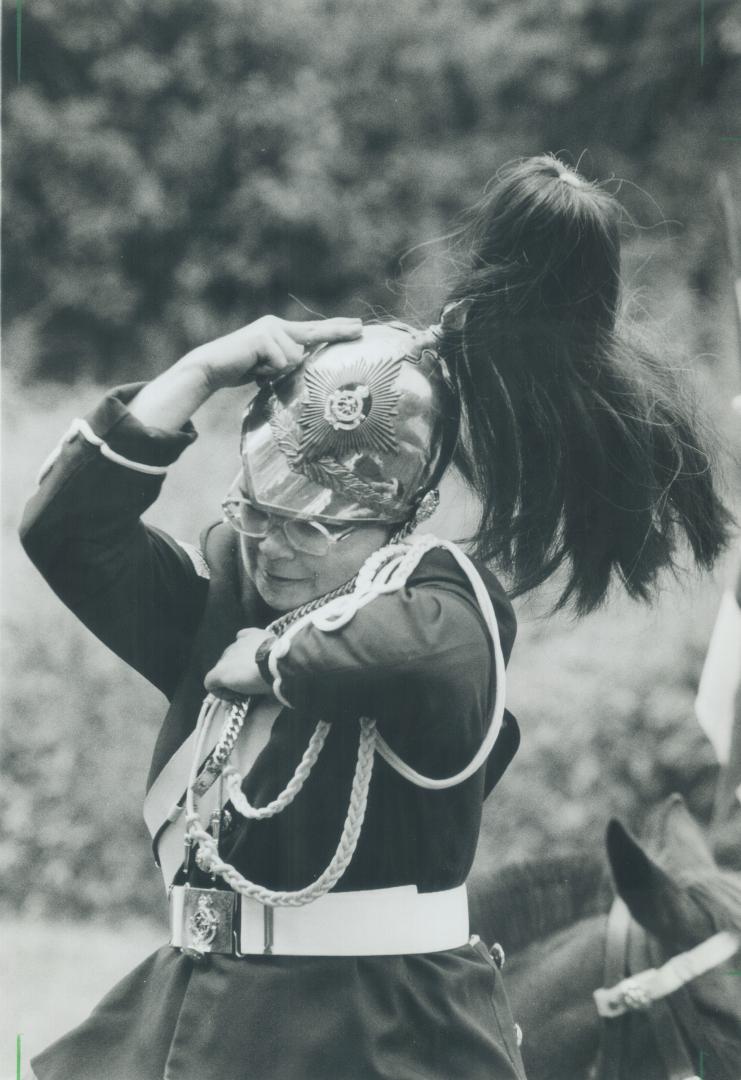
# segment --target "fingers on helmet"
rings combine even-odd
[[[355,318],[338,317],[324,320],[288,323],[284,324],[292,338],[303,345],[308,346],[322,343],[354,339],[362,335],[363,327],[362,320]]]

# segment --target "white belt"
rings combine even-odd
[[[271,908],[230,891],[175,886],[170,889],[171,944],[194,956],[212,953],[239,955],[272,954],[276,955],[335,956],[390,955],[436,952],[460,947],[468,941],[469,930],[466,884],[449,890],[420,894],[414,885],[366,891],[330,893],[305,906]]]

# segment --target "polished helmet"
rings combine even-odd
[[[434,488],[451,457],[458,430],[458,408],[446,368],[436,349],[440,326],[417,330],[402,323],[366,324],[360,339],[321,346],[311,352],[300,366],[265,383],[248,406],[243,421],[241,447],[244,487],[251,502],[269,512],[333,523],[401,523],[415,516],[423,497]]]

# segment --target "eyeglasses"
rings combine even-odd
[[[314,519],[285,517],[269,513],[256,506],[239,491],[237,487],[241,473],[234,481],[222,503],[223,519],[240,534],[252,539],[264,539],[274,524],[281,528],[290,546],[300,552],[317,556],[325,556],[329,551],[331,546],[347,536],[353,531],[353,527],[336,530]]]

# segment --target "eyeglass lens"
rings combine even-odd
[[[282,524],[285,534],[292,545],[299,550],[309,554],[324,555],[329,551],[330,541],[327,536],[323,533],[311,522],[288,520]]]
[[[296,520],[274,518],[279,521],[290,544],[296,549],[308,554],[324,555],[329,550],[330,542],[326,535],[311,522]],[[239,502],[239,515],[235,522],[241,532],[254,539],[261,539],[266,537],[270,529],[271,515],[244,500]]]

